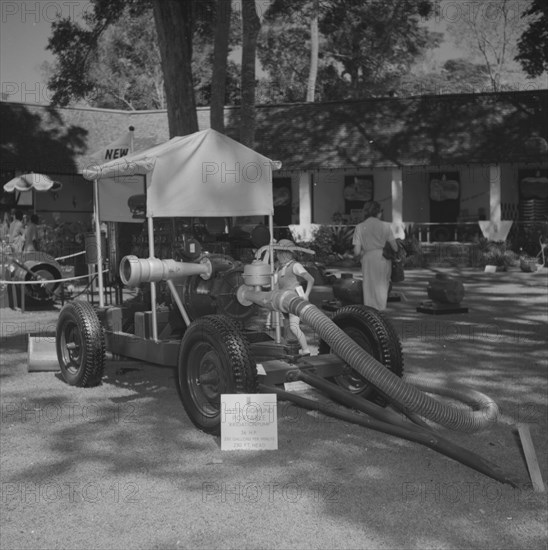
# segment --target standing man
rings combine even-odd
[[[363,296],[364,304],[380,311],[386,310],[391,273],[391,261],[383,258],[383,249],[387,242],[395,252],[399,251],[390,224],[381,220],[383,212],[379,202],[373,201],[364,205],[365,220],[356,226],[353,238],[354,255],[360,258],[363,278]]]

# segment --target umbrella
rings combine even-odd
[[[25,174],[14,178],[4,185],[4,190],[8,192],[12,192],[16,191],[23,192],[34,189],[38,191],[58,190],[62,188],[62,184],[54,181],[49,177],[47,175],[35,173],[28,174]]]

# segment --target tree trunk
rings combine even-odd
[[[217,0],[216,5],[216,15],[214,37],[214,54],[211,89],[210,114],[210,124],[211,128],[224,133],[224,108],[226,91],[227,59],[229,47],[230,20],[231,18],[231,0]]]
[[[240,142],[245,145],[254,148],[255,122],[256,117],[255,102],[255,90],[256,86],[255,79],[256,48],[258,35],[260,28],[260,21],[255,8],[255,0],[243,0],[242,5],[242,52],[241,87],[241,110],[240,133]]]
[[[154,0],[153,5],[154,16],[158,37],[164,77],[170,137],[189,134],[198,131],[197,115],[191,68],[192,46],[192,2],[188,0],[171,1]]]
[[[314,102],[318,67],[319,43],[318,18],[318,4],[315,0],[314,7],[314,14],[313,12],[310,25],[311,41],[310,64],[306,101],[309,102]]]

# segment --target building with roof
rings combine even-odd
[[[278,226],[359,222],[364,201],[375,200],[381,203],[387,220],[400,227],[404,224],[423,225],[430,241],[459,240],[456,229],[482,221],[484,234],[496,240],[505,237],[504,221],[543,221],[548,219],[548,90],[537,91],[384,98],[334,102],[258,106],[255,150],[268,157],[282,162],[282,170],[274,173],[275,222]],[[55,108],[47,106],[1,102],[0,106],[2,121],[0,137],[0,176],[2,185],[16,174],[34,171],[47,174],[63,184],[63,192],[36,194],[32,208],[47,219],[54,212],[61,212],[66,219],[74,219],[92,212],[91,185],[81,175],[84,168],[99,161],[95,153],[116,140],[130,128],[134,128],[134,152],[166,141],[168,137],[167,111],[118,111],[90,108]],[[238,138],[239,107],[226,107],[225,112],[227,135]],[[198,108],[199,129],[209,128],[209,108]]]

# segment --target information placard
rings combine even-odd
[[[277,421],[277,394],[221,394],[221,450],[277,450],[278,446]]]

